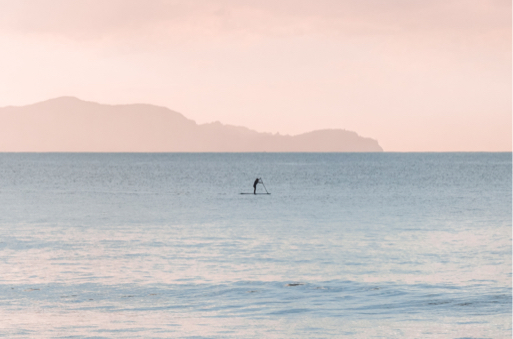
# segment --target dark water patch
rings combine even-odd
[[[288,309],[285,309],[268,313],[270,315],[285,315],[303,313],[307,313],[311,312],[311,310],[306,308],[292,308]]]

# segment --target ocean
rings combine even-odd
[[[12,338],[323,338],[512,338],[512,153],[335,153],[153,154],[1,153],[0,164],[0,336]],[[258,195],[249,194],[257,176],[266,184],[257,186]]]

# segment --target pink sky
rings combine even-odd
[[[108,104],[149,103],[168,107],[199,123],[218,121],[228,124],[245,126],[263,132],[297,134],[317,129],[338,128],[356,131],[360,135],[377,139],[385,151],[512,151],[512,8],[510,0],[435,0],[423,1],[401,0],[194,0],[154,1],[132,0],[0,0],[0,102],[0,106],[29,104],[65,95]]]

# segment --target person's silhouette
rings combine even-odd
[[[256,194],[256,190],[257,184],[261,182],[261,181],[258,177],[254,182],[253,186],[254,188],[254,194]]]

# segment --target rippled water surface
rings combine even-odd
[[[18,338],[78,337],[119,338],[183,337],[206,338],[256,338],[393,337],[416,338],[511,338],[512,295],[511,288],[512,153],[383,154],[0,154],[0,336]],[[258,175],[271,195],[239,195],[253,190],[252,183]]]

